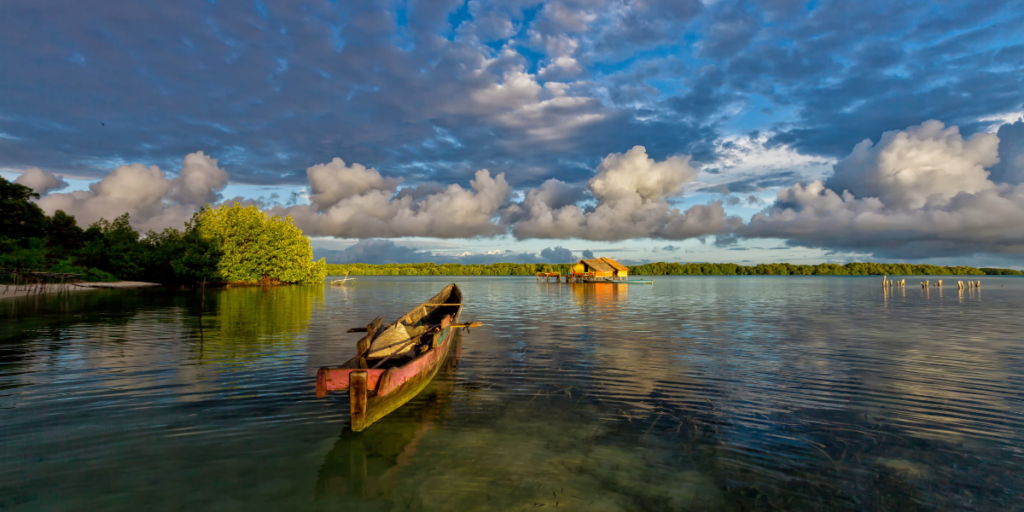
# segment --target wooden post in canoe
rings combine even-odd
[[[350,379],[349,384],[350,406],[351,421],[353,430],[358,431],[362,430],[366,415],[367,407],[367,371],[354,371],[349,374]]]

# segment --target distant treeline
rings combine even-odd
[[[746,266],[728,263],[654,263],[629,267],[632,273],[640,275],[826,275],[845,276],[868,275],[985,275],[989,274],[1022,275],[1022,272],[1008,269],[982,269],[965,266],[939,266],[923,264],[856,262],[844,264],[827,263],[815,265],[795,265],[787,263],[760,264],[755,266]]]
[[[950,267],[920,264],[854,263],[842,264],[796,265],[785,263],[762,264],[754,266],[747,266],[729,263],[667,263],[661,262],[628,267],[633,275],[836,275],[840,276],[869,275],[1023,275],[1021,271],[1007,269],[979,268],[963,266]],[[500,263],[485,265],[441,264],[429,263],[393,264],[377,265],[356,263],[340,265],[332,264],[327,265],[328,274],[333,275],[349,274],[354,276],[377,275],[408,276],[425,275],[472,276],[527,276],[542,272],[558,272],[564,274],[570,269],[570,264],[526,264]]]

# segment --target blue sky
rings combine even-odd
[[[0,4],[0,114],[0,175],[42,187],[44,209],[67,209],[85,223],[123,208],[141,230],[175,224],[202,202],[243,201],[292,218],[335,259],[493,261],[508,258],[543,260],[542,249],[559,247],[641,261],[813,262],[859,260],[913,261],[1021,267],[1024,239],[1017,227],[1024,197],[1024,123],[1017,122],[1024,110],[1024,1],[904,2],[642,0],[638,1],[210,1],[150,2],[15,0]],[[216,163],[189,168],[182,159],[199,151]],[[340,158],[344,164],[324,167],[317,182],[309,169]]]

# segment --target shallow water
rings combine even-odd
[[[981,290],[958,293],[956,286],[924,290],[910,277],[906,289],[884,294],[878,277],[656,277],[653,286],[537,284],[533,278],[362,277],[343,287],[236,288],[206,291],[115,290],[0,302],[0,507],[21,510],[532,510],[551,507],[569,510],[1024,510],[1024,366],[1024,278],[982,278]],[[486,324],[461,337],[461,352],[424,392],[404,407],[357,435],[348,429],[348,398],[343,392],[315,399],[316,368],[348,360],[358,335],[344,332],[379,315],[391,321],[454,279],[466,294],[463,318]]]

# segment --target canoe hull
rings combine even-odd
[[[451,349],[454,344],[452,340],[454,329],[446,326],[439,334],[437,347],[401,368],[390,369],[378,382],[376,392],[366,398],[365,411],[361,419],[355,416],[352,419],[352,430],[358,432],[364,430],[375,422],[403,405],[425,389],[451,354]]]
[[[401,472],[415,454],[419,445],[433,425],[445,418],[449,413],[454,383],[451,375],[458,363],[461,340],[461,333],[456,330],[453,335],[451,353],[427,387],[402,407],[403,412],[391,414],[375,423],[372,428],[357,433],[346,427],[342,429],[339,438],[325,458],[320,468],[314,494],[316,500],[343,498],[370,499],[387,499],[402,485]]]
[[[432,328],[419,338],[426,350],[406,363],[382,368],[365,368],[374,365],[374,360],[367,360],[358,355],[339,367],[332,368],[324,367],[319,369],[316,379],[316,394],[319,399],[332,391],[348,390],[350,399],[351,427],[353,431],[359,432],[404,404],[414,397],[427,386],[451,354],[454,335],[457,330],[452,324],[457,324],[462,310],[461,292],[456,285],[452,284],[440,293],[399,319],[394,324],[410,325],[423,319],[426,311],[439,306],[447,307],[448,311],[433,309],[437,313],[431,321]],[[392,359],[390,355],[379,361],[378,366]]]

